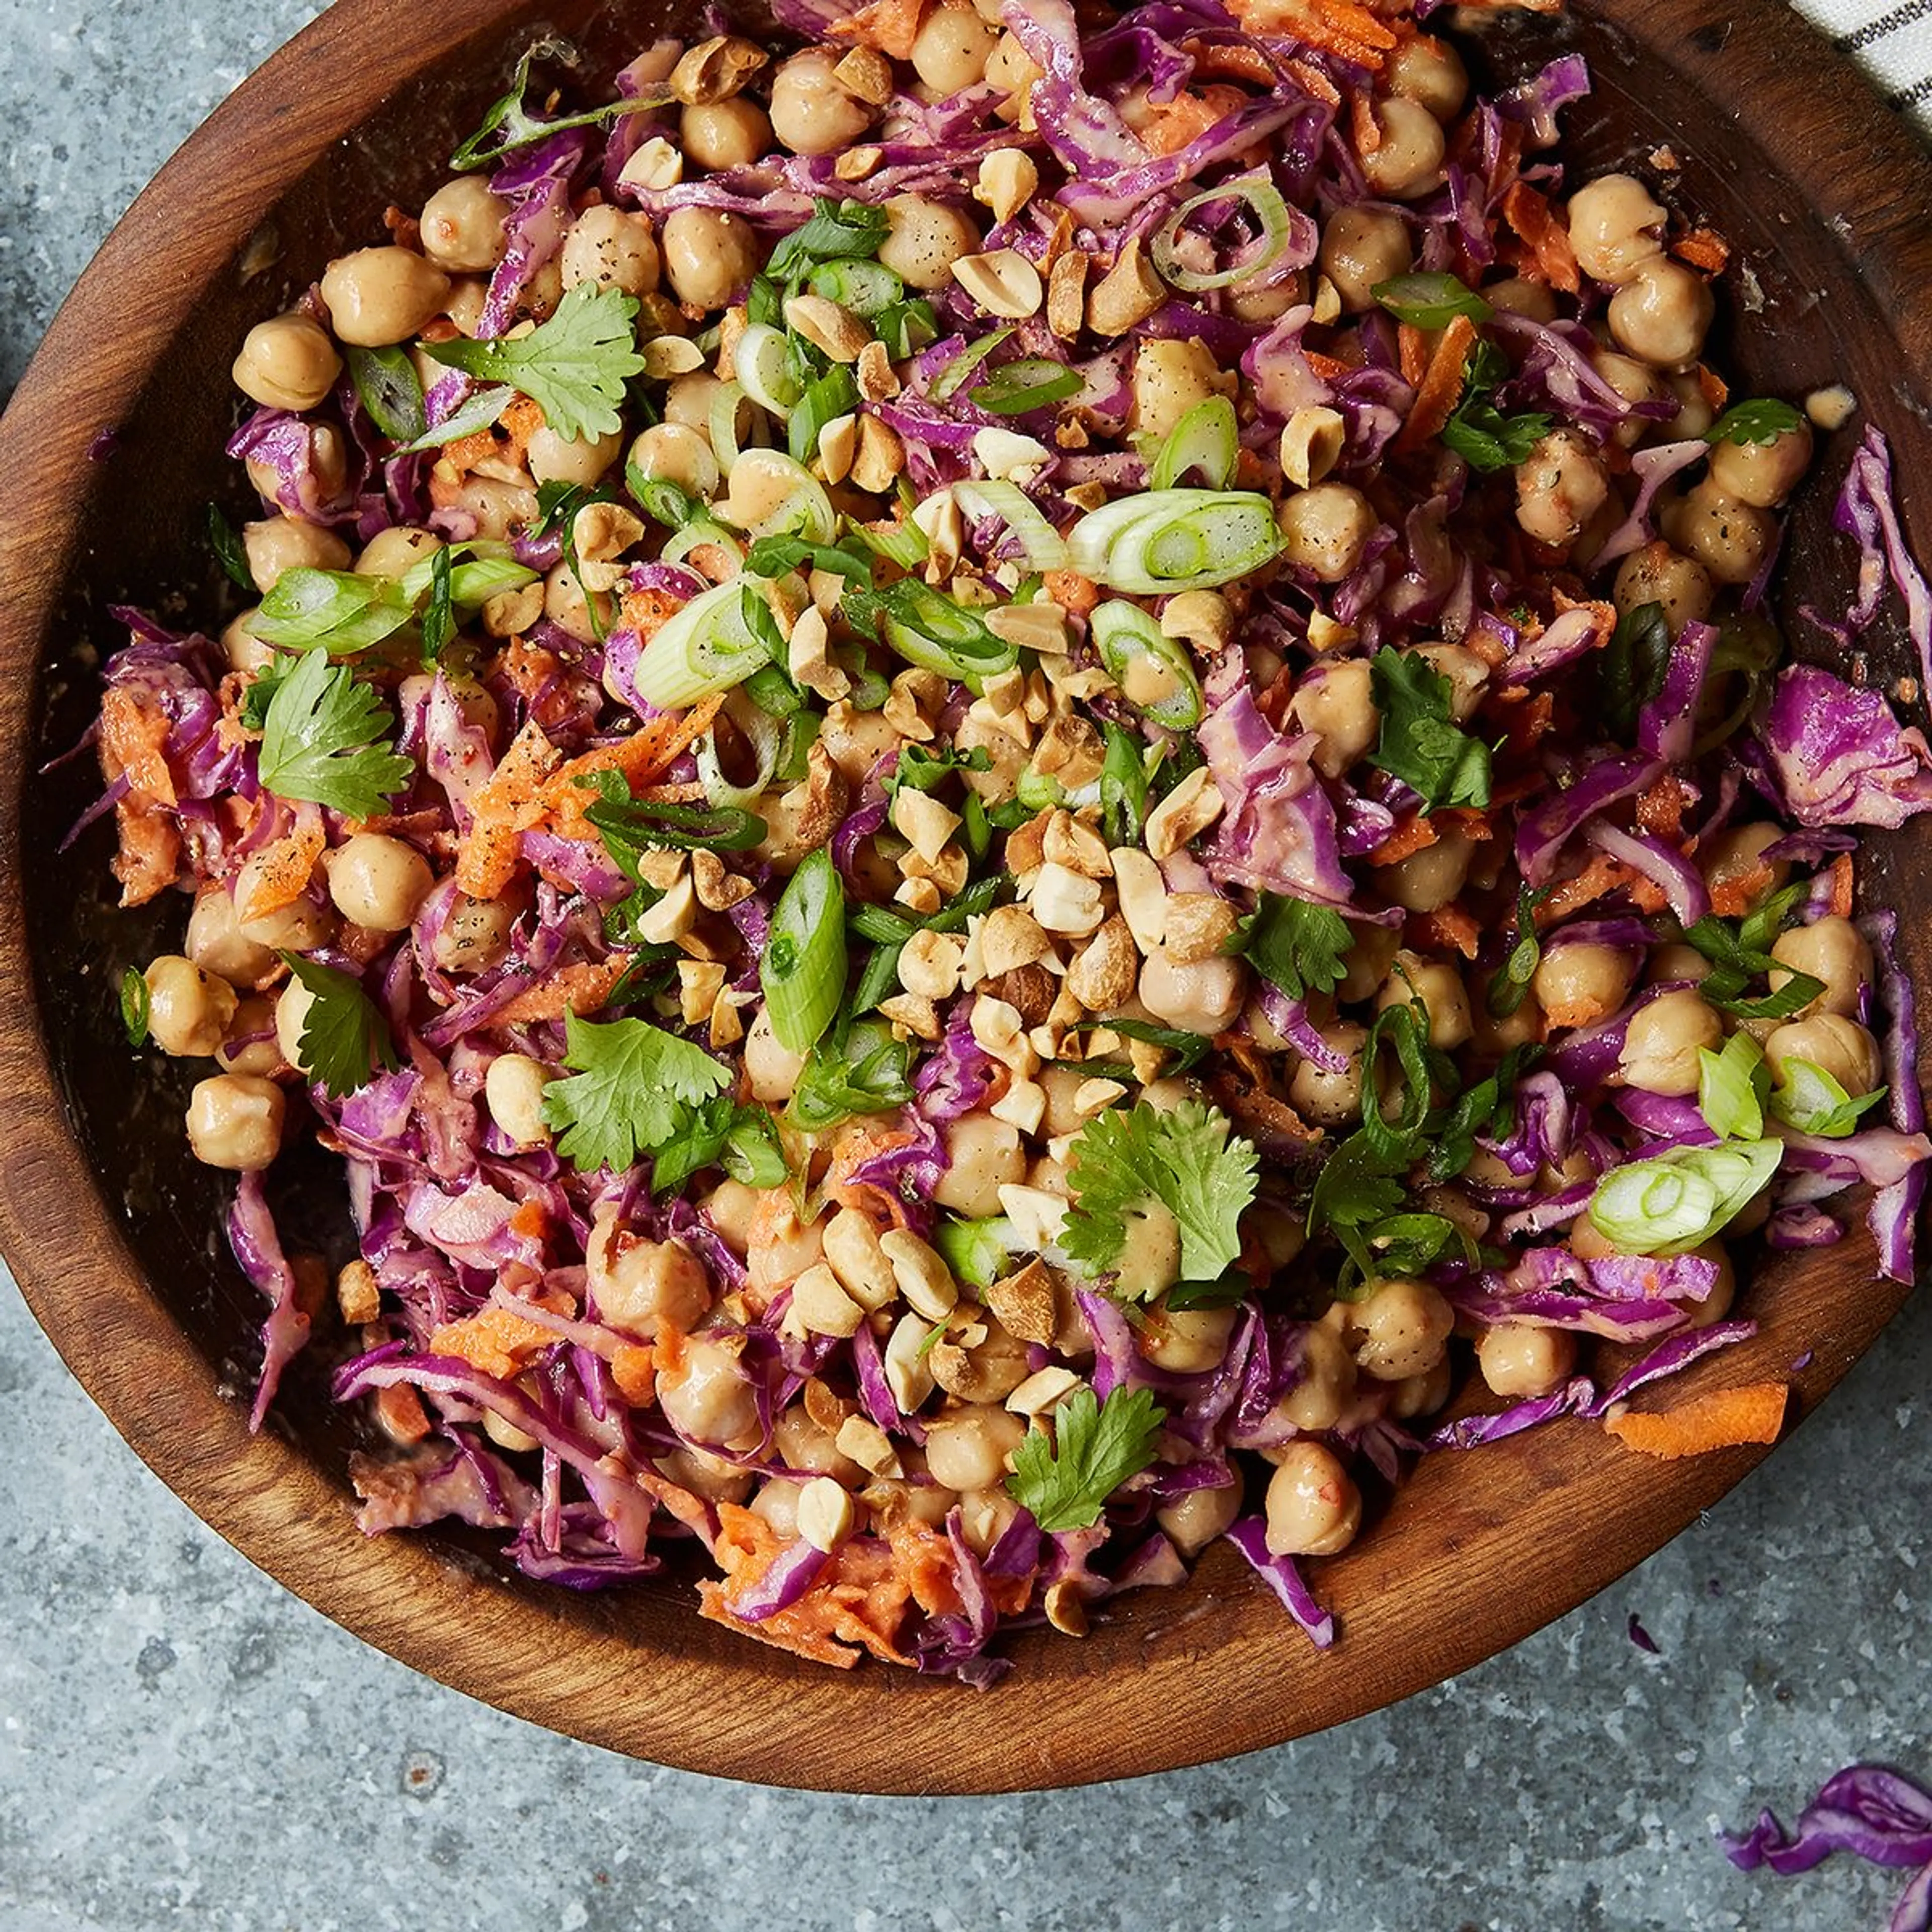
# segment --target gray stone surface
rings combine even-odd
[[[340,1633],[236,1557],[150,1477],[69,1378],[8,1285],[0,1295],[0,1932],[190,1927],[217,1932],[533,1927],[874,1932],[907,1925],[959,1932],[1319,1928],[1342,1932],[1728,1932],[1778,1924],[1844,1932],[1882,1924],[1892,1880],[1840,1860],[1790,1886],[1733,1874],[1711,1841],[1716,1822],[1744,1820],[1762,1796],[1791,1808],[1840,1762],[1872,1754],[1928,1771],[1932,1598],[1916,1575],[1932,1479],[1919,1447],[1932,1345],[1932,1305],[1916,1304],[1818,1418],[1706,1521],[1600,1598],[1504,1657],[1391,1712],[1300,1744],[1196,1772],[1046,1797],[973,1802],[853,1800],[751,1790],[628,1762],[506,1718],[416,1676]],[[295,0],[0,0],[0,389],[12,384],[56,304],[116,214],[225,90],[315,10]],[[1644,1654],[1626,1634],[1636,1612],[1663,1653]]]

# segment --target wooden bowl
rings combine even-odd
[[[680,1767],[778,1784],[885,1792],[982,1792],[1064,1785],[1178,1767],[1274,1744],[1370,1710],[1472,1665],[1582,1601],[1664,1542],[1742,1477],[1762,1452],[1740,1450],[1667,1466],[1630,1455],[1590,1425],[1555,1426],[1474,1454],[1430,1456],[1354,1550],[1314,1572],[1343,1630],[1340,1648],[1318,1656],[1223,1547],[1184,1589],[1130,1598],[1084,1643],[1024,1634],[1014,1675],[984,1695],[872,1666],[844,1674],[802,1664],[699,1621],[688,1589],[670,1582],[585,1598],[505,1575],[475,1546],[436,1534],[364,1540],[353,1526],[344,1471],[356,1424],[328,1406],[316,1372],[292,1374],[269,1433],[246,1431],[259,1309],[217,1230],[226,1184],[188,1158],[179,1125],[190,1070],[128,1052],[115,1004],[121,970],[178,940],[179,904],[123,915],[111,908],[105,828],[57,857],[61,837],[98,789],[90,755],[47,769],[91,718],[99,661],[119,642],[110,604],[208,608],[203,511],[212,496],[242,507],[220,450],[232,406],[226,366],[246,327],[314,278],[330,254],[375,237],[386,202],[416,206],[538,27],[560,28],[606,65],[651,37],[650,7],[484,0],[442,9],[342,0],[217,112],[135,204],[62,309],[0,430],[0,667],[22,700],[0,728],[0,982],[16,989],[0,1026],[0,1243],[54,1344],[136,1451],[206,1521],[291,1590],[370,1642],[460,1690],[580,1738]],[[1860,79],[1776,0],[1607,0],[1580,20],[1506,20],[1484,28],[1497,70],[1523,70],[1569,44],[1589,53],[1598,88],[1584,153],[1598,165],[1675,151],[1684,206],[1715,223],[1741,251],[1728,304],[1763,304],[1723,361],[1761,392],[1846,381],[1893,440],[1912,521],[1932,532],[1932,169]],[[1762,1266],[1745,1300],[1762,1334],[1694,1372],[1699,1384],[1790,1376],[1808,1411],[1868,1346],[1900,1301],[1862,1233],[1838,1247]],[[1862,867],[1867,902],[1900,912],[1908,964],[1932,985],[1922,836],[1874,841]],[[1820,482],[1796,510],[1784,600],[1843,605],[1850,547],[1829,532],[1831,482]],[[343,1238],[343,1195],[317,1166],[314,1239]],[[1873,653],[1881,668],[1912,669],[1894,635]],[[1831,438],[1817,471],[1835,480],[1850,445]]]

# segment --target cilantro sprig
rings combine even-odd
[[[1222,1275],[1240,1254],[1239,1220],[1255,1198],[1258,1175],[1256,1151],[1250,1142],[1232,1136],[1232,1122],[1220,1112],[1190,1100],[1165,1113],[1142,1101],[1132,1109],[1106,1112],[1087,1124],[1072,1146],[1069,1179],[1074,1202],[1066,1216],[1060,1244],[1068,1256],[1097,1275],[1117,1268],[1130,1241],[1134,1219],[1156,1204],[1170,1213],[1180,1230],[1180,1276],[1190,1281],[1212,1281]]]
[[[486,382],[509,385],[536,402],[550,429],[568,440],[587,440],[615,433],[622,426],[620,412],[628,381],[644,371],[645,360],[635,346],[638,299],[615,288],[599,289],[586,281],[568,290],[553,315],[527,335],[482,342],[463,339],[421,345],[431,358]]]
[[[394,721],[374,688],[357,680],[348,666],[332,664],[325,649],[306,650],[294,669],[278,680],[266,708],[257,771],[264,788],[285,800],[315,802],[357,820],[375,817],[414,776],[413,762],[395,753],[388,735]]]
[[[1166,1414],[1148,1388],[1116,1388],[1102,1404],[1090,1387],[1081,1387],[1053,1412],[1053,1443],[1042,1432],[1031,1432],[1013,1453],[1014,1472],[1006,1486],[1048,1534],[1088,1528],[1099,1520],[1107,1499],[1121,1484],[1153,1464]]]
[[[332,1098],[341,1099],[367,1085],[378,1070],[394,1071],[400,1064],[386,1018],[353,975],[285,951],[280,956],[293,978],[310,997],[301,1023],[298,1051],[303,1070]]]
[[[1491,798],[1491,754],[1487,746],[1452,722],[1450,682],[1419,655],[1384,646],[1371,662],[1372,694],[1382,716],[1379,739],[1369,761],[1411,787],[1430,808],[1460,806],[1484,807]]]
[[[494,166],[504,154],[539,142],[570,128],[603,125],[627,115],[649,111],[663,104],[664,95],[646,92],[574,115],[545,118],[532,114],[524,104],[530,86],[530,70],[534,58],[567,51],[560,42],[546,38],[532,44],[520,59],[508,92],[492,104],[480,126],[450,155],[448,165],[454,172],[468,172]]]
[[[631,1018],[597,1024],[567,1015],[566,1064],[572,1073],[548,1084],[544,1098],[544,1121],[560,1134],[557,1151],[581,1172],[623,1172],[644,1154],[658,1154],[692,1128],[694,1112],[730,1085],[730,1070],[701,1048],[643,1020]]]
[[[1756,398],[1739,402],[1725,410],[1706,433],[1706,440],[1714,446],[1727,442],[1742,445],[1768,443],[1803,426],[1804,417],[1792,404],[1773,398]]]
[[[1552,418],[1541,412],[1504,412],[1493,401],[1495,390],[1511,373],[1507,359],[1490,343],[1479,340],[1474,348],[1466,372],[1462,394],[1441,433],[1440,440],[1479,472],[1488,472],[1521,464],[1552,428]]]
[[[1230,950],[1245,956],[1258,973],[1292,1000],[1300,1000],[1310,991],[1328,992],[1340,984],[1346,974],[1347,956],[1354,941],[1347,921],[1332,908],[1263,891],[1256,910],[1241,921]]]

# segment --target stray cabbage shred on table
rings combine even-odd
[[[217,636],[128,614],[98,728],[126,902],[192,892],[186,939],[122,987],[130,1036],[217,1062],[188,1114],[196,1154],[238,1175],[229,1233],[268,1306],[255,1425],[304,1347],[370,1420],[352,1471],[369,1533],[453,1519],[493,1532],[525,1574],[588,1589],[708,1554],[705,1616],[830,1664],[873,1656],[986,1686],[1002,1627],[1078,1633],[1116,1592],[1168,1585],[1224,1538],[1320,1646],[1334,1632],[1300,1564],[1344,1549],[1412,1458],[1599,1418],[1630,1448],[1678,1455],[1776,1435],[1783,1382],[1657,1401],[1654,1384],[1756,1333],[1727,1244],[1831,1244],[1862,1206],[1884,1272],[1907,1280],[1928,1152],[1893,916],[1855,898],[1856,838],[1932,806],[1927,742],[1870,681],[1863,640],[1895,595],[1932,690],[1932,601],[1900,530],[1886,442],[1846,394],[1736,394],[1702,352],[1731,251],[1655,177],[1565,176],[1557,123],[1589,114],[1590,76],[1569,52],[1481,98],[1423,4],[1154,0],[1129,12],[875,0],[853,14],[782,0],[782,48],[724,34],[643,50],[602,103],[574,107],[523,66],[419,216],[399,211],[239,346],[240,458],[262,508],[214,543],[250,604]],[[1790,493],[1830,436],[1848,608],[1804,616],[1812,663],[1792,662],[1767,602]],[[264,1174],[298,1135],[340,1157],[355,1246],[331,1269],[280,1240]]]

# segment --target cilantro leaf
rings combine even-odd
[[[1104,1112],[1087,1125],[1073,1144],[1070,1180],[1075,1203],[1066,1217],[1060,1245],[1070,1257],[1098,1274],[1117,1266],[1132,1237],[1131,1220],[1149,1207],[1160,1205],[1172,1214],[1181,1232],[1181,1276],[1191,1281],[1218,1279],[1240,1253],[1239,1219],[1256,1196],[1258,1158],[1251,1143],[1230,1136],[1232,1124],[1226,1114],[1191,1100],[1164,1113],[1142,1101],[1130,1111]]]
[[[1706,430],[1705,440],[1714,446],[1727,442],[1739,444],[1768,444],[1780,435],[1800,429],[1804,420],[1798,410],[1790,404],[1776,398],[1750,399],[1730,406]]]
[[[295,979],[310,997],[302,1017],[298,1048],[303,1070],[332,1098],[342,1098],[367,1085],[379,1068],[394,1071],[399,1064],[386,1018],[353,975],[285,951],[280,956]]]
[[[306,651],[294,669],[277,681],[264,713],[257,770],[261,783],[268,791],[286,800],[314,802],[358,820],[375,817],[414,775],[414,762],[394,752],[386,736],[393,722],[374,690],[357,680],[349,666],[332,664],[324,649]]]
[[[252,597],[258,590],[241,540],[233,526],[218,505],[212,502],[208,506],[207,518],[211,548],[225,574],[243,591]]]
[[[1166,1414],[1150,1390],[1117,1388],[1100,1404],[1090,1387],[1082,1387],[1053,1412],[1054,1445],[1042,1432],[1032,1432],[1014,1452],[1014,1473],[1006,1484],[1010,1493],[1032,1514],[1041,1529],[1048,1534],[1090,1527],[1098,1520],[1107,1498],[1122,1483],[1153,1464]]]
[[[1460,806],[1486,806],[1490,797],[1491,763],[1489,747],[1451,722],[1451,686],[1448,677],[1435,671],[1422,656],[1384,646],[1371,662],[1373,698],[1382,715],[1381,735],[1370,761],[1412,788],[1430,808]]]
[[[934,790],[950,772],[962,770],[983,773],[991,769],[990,754],[981,746],[964,752],[948,746],[930,753],[916,743],[909,742],[902,746],[896,766],[884,781],[886,797],[893,799],[902,788],[928,794]]]
[[[566,1064],[572,1076],[552,1082],[544,1091],[545,1123],[561,1133],[557,1150],[582,1172],[626,1171],[642,1153],[663,1149],[692,1124],[692,1112],[730,1085],[730,1072],[704,1050],[642,1020],[627,1019],[601,1024],[580,1020],[568,1016]]]
[[[618,290],[583,282],[567,292],[552,316],[526,336],[484,342],[462,339],[422,346],[433,359],[486,382],[509,384],[537,404],[549,428],[566,439],[586,440],[614,433],[622,426],[619,411],[628,381],[644,371],[644,359],[634,345],[638,299]]]
[[[1552,426],[1547,414],[1532,412],[1506,415],[1493,403],[1493,392],[1512,374],[1508,359],[1489,341],[1478,340],[1468,362],[1461,398],[1441,433],[1440,440],[1479,472],[1491,472],[1522,463]]]
[[[1292,1000],[1300,1000],[1310,990],[1327,992],[1340,983],[1346,974],[1346,958],[1354,942],[1347,921],[1331,908],[1264,891],[1256,911],[1242,922],[1238,949],[1262,975]]]

